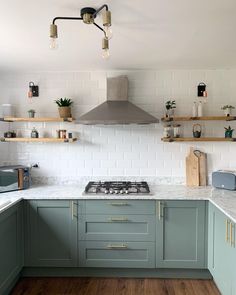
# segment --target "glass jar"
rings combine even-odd
[[[173,127],[173,137],[175,138],[179,138],[181,135],[181,125],[179,124],[174,124]]]

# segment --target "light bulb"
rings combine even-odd
[[[104,59],[108,59],[110,55],[109,50],[107,47],[106,49],[102,49],[102,56]]]
[[[50,49],[54,50],[58,48],[57,38],[55,38],[51,37],[50,40]]]
[[[113,32],[112,31],[111,26],[109,26],[105,25],[104,28],[106,39],[110,40],[113,36]]]

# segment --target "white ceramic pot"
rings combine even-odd
[[[227,108],[224,110],[225,116],[230,116],[231,114],[231,108]]]

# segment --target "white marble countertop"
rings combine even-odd
[[[150,186],[151,194],[145,195],[90,195],[84,194],[84,186],[50,185],[39,185],[37,186],[33,186],[27,190],[4,193],[0,193],[0,213],[2,212],[14,204],[24,199],[28,200],[51,199],[102,199],[136,199],[143,200],[141,199],[152,200],[208,200],[218,207],[223,212],[234,222],[236,223],[236,191],[229,191],[217,189],[213,189],[212,187],[203,187],[191,188],[181,185],[162,185]]]

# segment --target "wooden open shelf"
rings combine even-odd
[[[68,138],[64,139],[58,138],[1,138],[0,141],[5,142],[28,142],[28,143],[32,142],[36,142],[53,143],[71,143],[77,141],[77,138],[73,138],[69,139]]]
[[[37,117],[33,118],[25,117],[5,117],[0,120],[7,122],[72,122],[76,119],[72,118],[61,118],[43,117]]]
[[[236,138],[230,138],[212,137],[203,137],[199,138],[187,137],[182,137],[178,138],[162,138],[161,140],[164,142],[235,142],[236,140]]]
[[[161,119],[163,123],[164,122],[183,121],[232,121],[236,120],[236,116],[204,116],[200,117],[182,116],[177,116],[173,117],[169,117],[171,118],[164,117]]]

